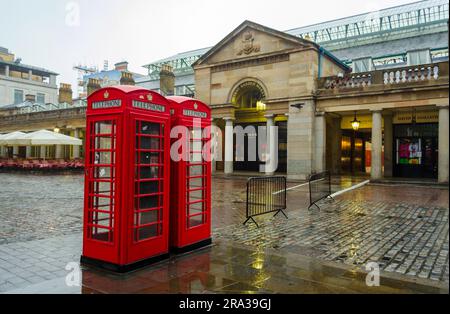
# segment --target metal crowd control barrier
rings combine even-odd
[[[320,209],[320,207],[316,203],[323,199],[328,198],[332,198],[331,193],[331,176],[329,171],[325,171],[323,172],[311,175],[308,182],[309,184],[310,204],[308,208],[309,210],[313,205]]]
[[[286,178],[282,176],[273,176],[269,177],[253,177],[248,179],[247,184],[246,216],[246,218],[244,225],[250,220],[252,221],[259,227],[253,217],[264,214],[275,212],[275,216],[280,212],[287,218],[286,214],[282,211],[286,209]]]

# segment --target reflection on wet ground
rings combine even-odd
[[[42,283],[17,290],[9,291],[13,293],[52,292],[57,291],[67,293],[138,293],[142,294],[175,293],[249,293],[253,294],[264,293],[444,293],[448,292],[448,287],[419,280],[407,280],[393,276],[386,276],[382,273],[379,286],[367,287],[366,282],[366,273],[356,268],[347,267],[337,263],[329,262],[322,262],[315,259],[291,253],[280,253],[273,250],[257,250],[243,246],[238,246],[217,242],[212,246],[184,256],[172,257],[169,261],[138,270],[129,274],[119,275],[89,268],[83,268],[81,287],[66,287],[64,278]]]

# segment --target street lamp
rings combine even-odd
[[[356,110],[354,113],[354,117],[353,121],[351,121],[352,128],[354,131],[358,131],[358,130],[360,126],[360,122],[361,121],[357,120],[356,114]]]

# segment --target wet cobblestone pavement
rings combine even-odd
[[[33,175],[0,173],[0,292],[119,293],[166,293],[170,292],[193,293],[222,293],[226,292],[247,293],[279,292],[290,293],[375,293],[448,292],[449,271],[448,250],[448,189],[421,187],[369,185],[338,196],[335,202],[320,203],[321,210],[308,211],[308,187],[299,183],[289,183],[288,201],[287,220],[280,215],[272,219],[270,214],[258,218],[259,230],[253,224],[242,226],[245,216],[245,178],[225,178],[218,176],[213,179],[213,246],[192,255],[172,258],[168,261],[125,276],[118,276],[84,268],[82,287],[68,288],[63,281],[68,272],[65,267],[68,262],[78,262],[81,251],[83,177],[79,174],[63,175]],[[368,261],[379,261],[383,269],[382,287],[368,288],[365,284],[364,264]],[[357,178],[335,178],[331,190],[336,191],[363,181]]]
[[[351,265],[364,265],[370,262],[378,262],[382,270],[449,282],[448,225],[448,208],[428,207],[399,203],[393,203],[339,199],[334,202],[327,201],[327,204],[320,204],[323,210],[301,211],[292,212],[287,220],[282,217],[276,217],[259,221],[259,229],[254,224],[246,225],[236,225],[216,229],[214,233],[216,238],[259,248],[273,248],[310,256],[323,260],[336,261]]]

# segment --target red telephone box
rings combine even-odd
[[[187,135],[186,140],[188,153],[178,161],[171,160],[171,182],[170,225],[171,230],[170,241],[171,249],[177,253],[186,252],[207,245],[211,244],[211,153],[210,149],[211,141],[211,110],[207,105],[195,99],[178,96],[166,97],[172,104],[172,128],[185,127]],[[171,138],[172,145],[181,138]]]
[[[121,272],[125,272],[156,261],[168,257],[169,241],[170,136],[170,103],[158,93],[134,86],[116,86],[100,89],[88,97],[85,160],[86,169],[85,180],[84,217],[82,262]]]

